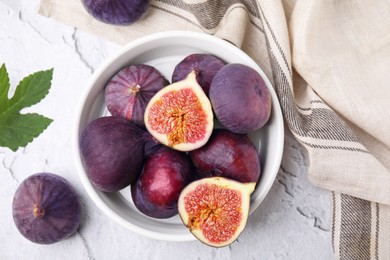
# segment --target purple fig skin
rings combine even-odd
[[[144,158],[144,146],[149,134],[144,130],[123,118],[109,116],[95,119],[87,125],[81,134],[79,146],[81,156],[87,175],[94,186],[98,189],[104,192],[113,192],[121,190],[135,181],[141,171]]]
[[[197,74],[197,80],[199,84],[202,88],[207,95],[208,95],[210,86],[212,80],[216,74],[226,63],[222,60],[214,55],[208,54],[191,54],[178,63],[175,68],[172,75],[172,82],[176,82],[184,79],[191,71],[195,70]]]
[[[42,244],[52,244],[67,238],[76,232],[82,220],[82,205],[79,196],[71,184],[64,178],[55,174],[49,173],[37,173],[25,179],[19,186],[15,192],[12,205],[13,213],[13,218],[16,226],[22,235],[29,240],[35,243]]]
[[[122,117],[135,123],[138,125],[144,126],[144,115],[147,104],[157,91],[170,84],[169,83],[166,78],[155,68],[151,66],[143,64],[138,65],[132,65],[124,68],[114,75],[114,76],[107,84],[105,90],[105,103],[112,116]]]
[[[178,210],[177,206],[179,195],[183,188],[193,180],[193,169],[191,161],[186,153],[180,152],[167,147],[163,147],[148,158],[145,163],[143,171],[137,181],[131,185],[131,193],[133,201],[138,210],[144,214],[150,217],[162,219],[169,218],[177,214]]]
[[[82,0],[83,5],[86,10],[91,16],[100,21],[105,23],[117,25],[127,25],[133,23],[141,18],[146,12],[150,5],[151,0]]]
[[[218,71],[211,84],[210,89],[209,96],[215,115],[219,121],[224,127],[232,132],[242,134],[248,133],[259,129],[263,127],[269,119],[271,112],[271,96],[265,82],[258,72],[248,66],[241,64],[228,64]]]
[[[259,156],[255,147],[247,135],[233,133],[225,129],[215,129],[210,139],[206,145],[189,153],[189,155],[195,168],[196,174],[198,178],[217,176],[228,178],[244,183],[249,182],[258,182],[260,177],[261,170]]]
[[[145,159],[151,156],[157,152],[162,148],[166,146],[162,144],[158,141],[152,137],[152,138],[145,143],[144,150],[144,157]]]

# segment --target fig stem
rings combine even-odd
[[[33,210],[33,214],[35,218],[42,218],[45,214],[45,210],[37,205],[38,204],[34,204]]]
[[[131,89],[131,93],[135,94],[139,92],[141,88],[141,86],[137,84],[137,85],[132,87]]]

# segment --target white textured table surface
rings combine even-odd
[[[182,243],[158,241],[143,237],[124,229],[104,215],[88,197],[79,179],[73,159],[71,142],[75,110],[79,102],[80,94],[94,71],[98,68],[103,61],[118,50],[119,46],[37,14],[39,0],[0,0],[0,64],[6,64],[13,89],[23,77],[33,72],[54,68],[54,72],[51,90],[43,101],[27,110],[36,112],[55,120],[46,130],[28,146],[15,152],[5,148],[0,148],[0,224],[0,259],[181,259],[309,259],[324,260],[333,259],[331,240],[331,193],[315,187],[307,181],[307,164],[304,155],[295,139],[286,131],[285,149],[281,167],[276,180],[270,192],[262,204],[249,218],[247,227],[237,241],[227,248],[215,249],[196,241]],[[23,179],[36,172],[52,172],[63,176],[70,181],[82,197],[85,208],[84,219],[77,233],[70,238],[52,245],[42,245],[34,244],[20,235],[13,222],[11,205],[14,192]]]

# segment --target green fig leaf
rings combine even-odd
[[[9,78],[5,65],[3,64],[0,68],[0,146],[9,148],[13,151],[15,151],[20,147],[24,147],[43,132],[50,124],[52,120],[41,115],[33,113],[27,114],[21,114],[20,111],[24,108],[26,108],[38,103],[47,95],[51,86],[51,82],[53,73],[53,69],[36,72],[24,78],[18,85],[15,90],[13,97],[9,99],[8,97],[10,85]]]

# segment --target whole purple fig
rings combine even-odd
[[[80,136],[80,144],[79,142],[80,153],[87,175],[92,184],[98,189],[105,192],[113,192],[121,190],[137,179],[141,171],[144,158],[144,146],[150,136],[148,132],[123,118],[111,116],[97,118],[90,122],[83,130]]]
[[[105,90],[105,104],[112,115],[122,117],[137,124],[143,126],[144,124],[144,115],[146,107],[151,98],[161,89],[168,85],[169,83],[163,75],[154,67],[144,64],[139,64],[137,65],[131,65],[122,69],[112,77],[106,85]]]
[[[55,174],[49,173],[38,173],[28,177],[20,184],[15,193],[12,206],[13,212],[13,218],[16,226],[22,235],[26,238],[35,243],[42,244],[51,244],[64,239],[70,236],[76,231],[80,224],[82,217],[82,206],[78,195],[71,184],[64,178]]]
[[[183,188],[193,180],[193,169],[191,161],[187,154],[163,146],[146,160],[142,174],[139,177],[136,182],[131,185],[131,193],[133,201],[137,209],[144,214],[156,218],[168,218],[178,214],[177,204],[179,195]]]
[[[227,129],[234,133],[243,134],[258,130],[264,126],[270,118],[272,102],[271,95],[263,78],[257,71],[250,67],[243,64],[233,63],[225,66],[219,70],[213,79],[210,88],[209,95],[211,103],[213,107],[214,114],[222,125]]]
[[[240,182],[258,182],[260,177],[261,167],[258,152],[248,136],[244,134],[237,134],[224,129],[215,129],[207,144],[200,148],[189,152],[191,159],[196,170],[196,174],[198,178],[217,176],[233,179]]]
[[[185,58],[176,65],[172,75],[172,82],[176,82],[184,79],[191,71],[195,70],[198,82],[206,94],[208,94],[211,82],[215,75],[226,63],[222,60],[214,55],[208,54],[195,53],[185,57]]]
[[[140,19],[147,10],[150,5],[150,0],[81,0],[84,6],[88,13],[96,19],[108,24],[123,25],[130,24]]]

